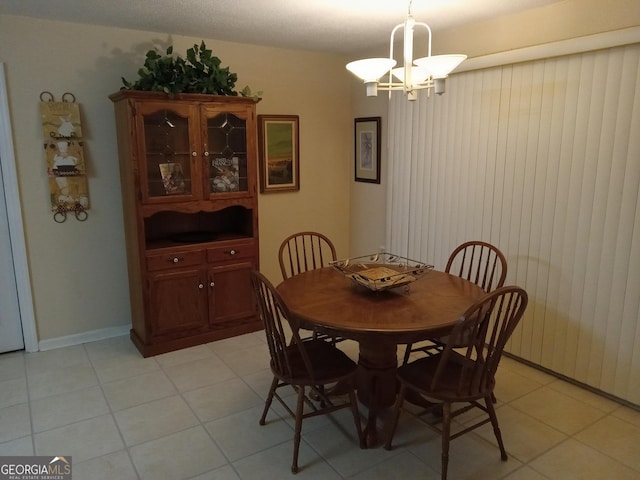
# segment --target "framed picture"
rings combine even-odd
[[[355,156],[354,160],[355,166],[355,181],[380,184],[380,174],[381,170],[380,163],[380,117],[368,117],[366,118],[356,118],[354,131],[355,135]]]
[[[285,191],[298,191],[300,187],[299,182],[299,117],[292,115],[258,115],[260,187],[261,193],[265,193]]]

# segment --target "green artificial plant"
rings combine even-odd
[[[221,60],[212,54],[211,50],[207,48],[203,40],[198,48],[196,44],[186,52],[186,59],[179,56],[173,56],[173,46],[167,47],[165,55],[160,55],[156,49],[148,50],[144,64],[138,71],[138,80],[132,83],[121,77],[125,89],[149,91],[159,91],[167,94],[190,93],[236,96],[239,94],[243,96],[253,96],[249,87],[244,87],[239,93],[234,90],[237,79],[237,74],[230,72],[229,67],[221,67]]]

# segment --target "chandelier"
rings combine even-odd
[[[431,55],[431,41],[432,33],[430,27],[425,23],[415,21],[411,14],[411,3],[410,1],[407,18],[404,23],[395,26],[390,35],[390,52],[388,58],[370,58],[354,61],[347,64],[346,68],[365,82],[367,96],[377,96],[378,90],[389,91],[389,95],[396,90],[404,92],[408,100],[415,101],[417,97],[417,91],[423,89],[432,90],[439,95],[445,92],[445,78],[468,56],[461,54]],[[428,34],[427,57],[413,59],[413,47],[414,31],[417,27],[427,29]],[[393,56],[395,34],[402,28],[404,34],[403,49],[404,66],[394,68],[397,63]],[[388,73],[388,82],[380,82],[380,78]]]

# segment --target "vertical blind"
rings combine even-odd
[[[387,243],[392,251],[432,263],[443,270],[450,251],[466,240],[484,240],[501,248],[508,260],[507,284],[518,284],[529,292],[530,302],[526,314],[506,348],[515,355],[640,406],[640,43],[624,46],[461,73],[448,78],[446,95],[428,98],[424,91],[415,103],[395,95],[389,105],[389,189],[387,207]]]

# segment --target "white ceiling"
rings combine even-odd
[[[409,1],[399,0],[0,0],[0,13],[64,21],[117,27],[279,47],[339,53],[353,55],[388,43],[389,34],[395,25],[403,22],[408,11]],[[411,0],[411,11],[416,21],[428,23],[434,32],[440,29],[471,23],[497,16],[526,10],[558,2],[563,0]]]

